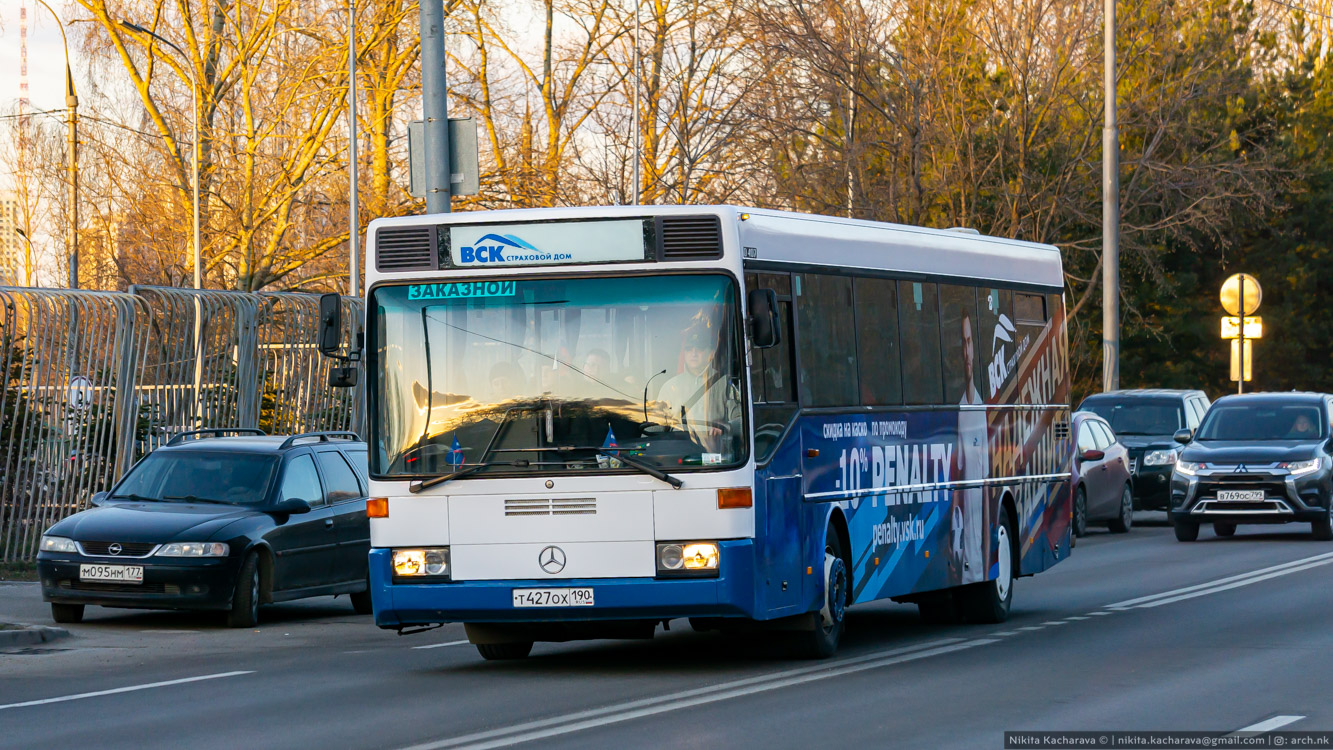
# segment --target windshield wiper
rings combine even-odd
[[[158,498],[153,498],[131,493],[131,494],[110,495],[110,499],[127,499],[136,502],[157,502]]]
[[[164,496],[163,499],[171,501],[183,501],[189,503],[225,504],[229,505],[233,504],[223,500],[199,497],[194,495],[186,495],[184,496]]]
[[[611,449],[598,447],[594,449],[597,453],[617,460],[648,475],[667,483],[675,489],[680,489],[683,485],[683,481],[651,465],[618,453],[618,449]]]

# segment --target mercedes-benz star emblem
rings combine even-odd
[[[547,573],[553,575],[560,573],[564,568],[566,564],[566,556],[563,550],[556,546],[546,546],[539,554],[539,566]]]
[[[112,543],[107,548],[110,555],[120,555],[123,550],[122,544],[117,543]]]

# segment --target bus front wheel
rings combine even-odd
[[[826,546],[824,564],[824,595],[821,609],[815,613],[814,629],[807,631],[800,631],[797,635],[797,652],[805,658],[821,659],[831,657],[836,651],[844,629],[847,594],[849,587],[849,577],[842,553],[841,542],[837,534],[830,528]]]

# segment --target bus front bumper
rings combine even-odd
[[[606,620],[660,620],[687,617],[753,617],[755,568],[753,540],[720,541],[720,568],[716,578],[602,578],[449,582],[408,584],[392,582],[390,550],[379,547],[370,551],[371,592],[376,625],[387,630],[449,622],[506,623],[589,621]],[[523,588],[568,588],[591,587],[595,593],[593,606],[514,608],[512,590]]]

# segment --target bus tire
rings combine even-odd
[[[367,586],[365,590],[350,594],[349,598],[355,613],[359,615],[366,615],[373,614],[373,605],[369,579],[367,575]]]
[[[824,592],[822,608],[815,613],[814,629],[796,633],[796,652],[802,658],[819,659],[831,657],[837,650],[845,625],[846,604],[849,587],[849,578],[838,534],[830,527],[827,533],[824,563]]]
[[[497,643],[487,644],[475,644],[480,655],[486,660],[516,660],[528,657],[534,644],[531,640],[524,642]]]
[[[1006,621],[1011,607],[1015,577],[1014,573],[1013,524],[1007,507],[1001,504],[996,533],[996,553],[998,564],[996,579],[968,585],[959,589],[955,595],[959,602],[962,615],[970,622],[994,624]]]
[[[1192,542],[1196,541],[1199,535],[1199,524],[1196,522],[1180,520],[1173,520],[1173,526],[1175,535],[1178,541],[1183,542]]]

